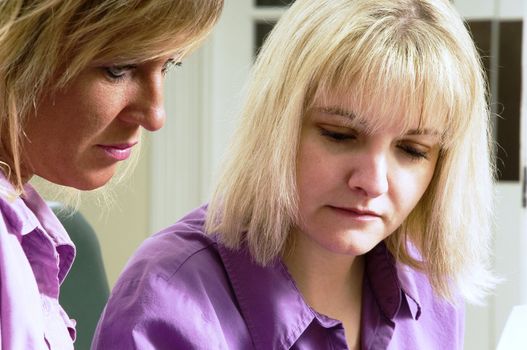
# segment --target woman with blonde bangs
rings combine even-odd
[[[210,204],[197,209],[172,226],[146,240],[128,264],[115,287],[99,325],[95,348],[224,349],[463,349],[464,301],[480,302],[495,283],[488,268],[493,174],[485,83],[478,54],[460,16],[447,0],[297,0],[285,13],[267,39],[253,68],[241,121]]]
[[[72,349],[75,336],[75,321],[69,318],[58,302],[60,283],[65,279],[75,256],[75,248],[63,227],[28,181],[35,175],[56,184],[80,190],[91,190],[105,185],[115,173],[117,165],[129,158],[140,140],[141,129],[155,131],[162,127],[165,119],[163,104],[163,77],[172,65],[177,64],[201,43],[211,30],[222,9],[223,0],[95,0],[9,0],[0,2],[0,227],[0,348],[6,350],[37,349]]]

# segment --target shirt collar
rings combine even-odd
[[[3,214],[4,212],[4,218],[5,222],[13,233],[19,237],[23,236],[33,231],[36,227],[40,226],[37,218],[28,208],[21,196],[17,192],[14,187],[6,178],[4,174],[0,170],[0,207]]]
[[[50,240],[59,256],[59,281],[63,281],[73,262],[75,255],[75,248],[73,243],[62,225],[55,215],[42,198],[30,184],[24,184],[24,195],[18,195],[14,187],[6,178],[4,174],[0,171],[0,209],[4,216],[5,222],[13,233],[20,238],[38,229],[43,234]]]
[[[24,192],[23,198],[25,203],[30,210],[35,215],[40,228],[48,236],[59,256],[59,268],[58,275],[59,283],[64,280],[72,265],[76,254],[74,245],[65,229],[56,216],[47,204],[31,185],[26,184],[24,188],[25,194]]]
[[[65,229],[48,205],[32,186],[27,183],[24,187],[25,194],[22,197],[25,204],[30,211],[31,214],[33,212],[39,225],[50,237],[52,239],[56,246],[63,245],[73,245],[71,240]]]
[[[413,271],[408,265],[397,264],[397,270],[401,287],[413,317],[416,320],[418,320],[422,312],[421,303],[419,298],[419,294],[417,286],[415,282],[415,278],[411,278],[410,275],[415,275],[415,271]]]
[[[232,250],[218,243],[219,252],[224,264],[242,313],[247,325],[256,349],[269,349],[290,348],[314,319],[314,313],[306,304],[285,267],[279,260],[265,267],[260,266],[253,261],[246,249]]]
[[[306,304],[286,268],[279,259],[266,267],[261,266],[255,263],[246,249],[232,250],[218,243],[218,249],[228,274],[242,313],[257,349],[289,348],[294,344],[309,325],[315,319],[323,326],[327,328],[333,326],[335,321],[318,314]],[[408,305],[415,319],[419,319],[421,308],[417,298],[416,287],[407,276],[408,272],[405,267],[400,267],[382,241],[372,250],[366,254],[366,274],[377,302],[382,313],[389,319],[394,320],[404,300]]]
[[[395,262],[394,257],[387,248],[384,242],[381,242],[369,252],[366,255],[366,275],[370,282],[372,293],[373,293],[381,311],[388,319],[393,320],[399,311],[402,301],[407,303],[414,319],[418,320],[421,314],[421,308],[417,288],[410,275],[411,271],[410,267]]]

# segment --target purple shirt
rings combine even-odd
[[[340,322],[320,314],[307,305],[283,263],[279,260],[267,267],[261,267],[253,262],[245,249],[233,251],[220,244],[213,237],[202,234],[206,208],[198,208],[174,225],[146,240],[131,260],[115,286],[98,326],[92,349],[126,350],[131,349],[196,349],[263,350],[286,349],[347,349],[343,327]],[[434,296],[426,276],[407,267],[398,266],[382,242],[366,255],[361,324],[361,349],[449,349],[461,349],[464,327],[464,309],[462,305],[456,307]]]
[[[43,200],[29,184],[25,186],[25,195],[21,197],[14,196],[14,188],[0,172],[0,343],[0,348],[4,350],[27,350],[53,349],[62,350],[73,349],[73,341],[75,337],[75,322],[68,317],[58,302],[59,286],[64,279],[72,264],[75,254],[75,248],[61,224]]]

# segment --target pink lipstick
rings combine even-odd
[[[102,145],[97,145],[105,151],[105,153],[114,159],[118,161],[120,161],[125,160],[129,158],[131,154],[132,148],[135,144],[135,143],[131,144],[124,144]]]
[[[331,206],[332,209],[338,213],[342,215],[345,215],[356,220],[363,221],[368,221],[375,220],[381,218],[381,215],[373,211],[354,208],[337,207]]]

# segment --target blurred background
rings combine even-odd
[[[237,110],[247,76],[256,53],[266,35],[291,1],[283,0],[226,0],[225,8],[221,19],[212,36],[201,49],[183,62],[183,66],[168,74],[166,86],[167,125],[159,132],[145,137],[138,166],[130,178],[116,189],[116,203],[109,211],[97,201],[83,200],[81,211],[94,228],[100,241],[104,263],[110,287],[114,284],[129,257],[144,239],[162,228],[174,223],[186,212],[206,201],[218,167],[236,121]],[[494,136],[498,146],[499,181],[496,186],[497,200],[497,220],[494,245],[496,270],[505,280],[485,307],[468,307],[466,349],[475,350],[494,349],[513,305],[527,303],[526,292],[527,276],[525,239],[526,229],[522,227],[522,180],[523,167],[521,146],[521,81],[523,0],[458,0],[453,2],[465,18],[482,55],[490,83],[492,109],[499,117],[494,118]]]

